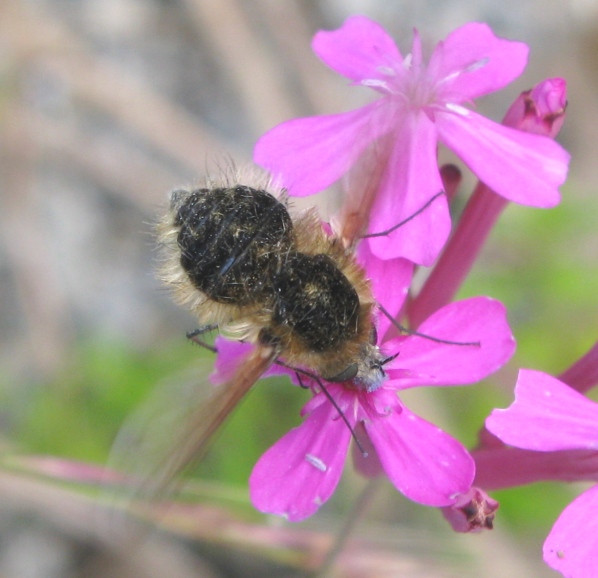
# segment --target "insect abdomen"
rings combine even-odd
[[[337,347],[342,343],[353,338],[357,334],[360,302],[356,291],[331,258],[323,254],[311,255],[296,252],[288,254],[281,269],[274,277],[273,282],[275,293],[271,330],[275,335],[281,328],[288,327],[292,329],[296,337],[303,340],[307,348],[314,352],[323,353]]]
[[[195,287],[213,301],[241,306],[265,301],[271,296],[273,275],[280,269],[281,256],[292,247],[293,239],[293,224],[285,206],[267,192],[244,186],[236,186],[231,188],[201,189],[191,192],[174,193],[171,202],[176,213],[174,223],[179,229],[177,241],[181,254],[180,264]]]

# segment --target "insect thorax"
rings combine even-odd
[[[179,229],[177,241],[181,254],[180,263],[193,285],[210,299],[217,302],[243,305],[262,302],[271,297],[272,291],[270,280],[281,267],[282,256],[291,249],[293,241],[293,224],[286,208],[269,193],[244,186],[236,186],[232,188],[200,189],[192,192],[178,191],[172,194],[171,204],[175,214],[174,226]]]

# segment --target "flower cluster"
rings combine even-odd
[[[502,488],[538,480],[587,480],[598,481],[598,405],[558,379],[538,371],[521,370],[515,389],[515,402],[506,410],[494,410],[485,422],[488,430],[511,448],[502,448],[480,452],[479,481],[495,478],[494,471],[503,469],[503,479],[498,482]],[[598,485],[582,494],[567,507],[556,522],[544,544],[544,559],[550,566],[568,576],[595,576],[598,552]],[[586,377],[592,372],[596,384],[598,374],[598,342],[583,360],[587,368]],[[526,461],[528,466],[522,470],[517,467]],[[532,451],[521,451],[513,448]]]
[[[387,231],[415,213],[443,189],[437,161],[437,146],[439,142],[452,149],[490,189],[510,201],[538,207],[551,207],[559,202],[558,186],[564,182],[567,172],[568,154],[551,139],[488,120],[467,106],[474,99],[501,89],[518,77],[527,63],[528,49],[525,44],[497,38],[486,24],[470,23],[456,30],[437,46],[426,65],[423,58],[420,36],[415,32],[411,54],[403,57],[391,38],[380,26],[366,17],[353,16],[339,30],[319,32],[314,38],[313,49],[322,61],[355,84],[369,87],[381,97],[360,109],[345,113],[292,120],[276,127],[262,137],[255,147],[254,160],[278,178],[292,196],[305,196],[321,191],[344,175],[356,164],[367,160],[369,173],[376,176],[377,186],[350,194],[344,212],[360,214],[360,226],[351,226],[350,240],[364,231],[375,233]],[[375,255],[384,259],[403,257],[422,265],[431,265],[446,242],[450,229],[450,220],[446,198],[441,197],[417,217],[390,234],[371,238],[369,242]],[[555,104],[547,98],[546,107]]]
[[[446,517],[459,532],[491,528],[497,504],[485,491],[546,479],[598,479],[598,407],[570,387],[584,390],[598,383],[598,354],[593,350],[567,374],[566,384],[536,371],[522,371],[516,389],[516,402],[507,410],[496,410],[488,419],[481,445],[471,454],[453,437],[411,412],[397,395],[406,388],[474,384],[502,367],[516,348],[502,304],[485,297],[453,301],[494,224],[509,202],[547,209],[560,203],[559,187],[566,178],[569,156],[554,139],[564,120],[567,90],[563,79],[548,79],[520,95],[499,124],[482,116],[471,107],[475,99],[505,87],[524,71],[529,53],[526,44],[497,38],[486,24],[470,23],[455,30],[424,59],[419,33],[415,30],[411,52],[404,57],[388,34],[375,21],[354,15],[337,30],[317,32],[312,49],[325,64],[357,85],[370,88],[377,97],[358,110],[291,120],[271,129],[257,141],[253,157],[293,196],[312,195],[339,181],[344,189],[343,205],[326,230],[356,251],[381,313],[376,317],[377,345],[386,358],[382,385],[364,390],[351,381],[330,382],[275,366],[268,373],[288,373],[294,382],[309,386],[313,395],[302,410],[303,423],[274,444],[259,460],[250,478],[250,496],[257,509],[296,521],[309,517],[330,497],[339,482],[352,439],[356,441],[353,459],[356,470],[369,477],[385,474],[399,491],[416,502],[443,508]],[[545,544],[545,561],[566,576],[592,576],[598,552],[596,516],[586,516],[598,507],[598,488],[592,488],[571,504],[555,525]],[[456,226],[452,227],[449,206],[461,179],[455,166],[438,166],[438,144],[449,147],[480,180]],[[237,363],[248,344],[220,341],[216,380]],[[415,293],[410,281],[415,266],[431,267],[424,285]],[[406,333],[399,330],[399,321],[412,327]]]

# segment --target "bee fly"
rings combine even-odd
[[[362,268],[357,264],[353,251],[344,247],[340,239],[325,232],[314,208],[291,218],[283,192],[275,192],[268,178],[261,181],[248,186],[234,179],[191,190],[178,189],[171,194],[169,209],[157,228],[163,255],[160,277],[172,289],[176,302],[189,306],[206,329],[216,327],[227,338],[254,344],[254,349],[227,382],[213,388],[209,398],[197,407],[175,453],[168,456],[158,475],[163,481],[154,481],[154,487],[166,484],[205,451],[212,435],[244,395],[273,362],[286,366],[318,383],[331,402],[335,403],[320,380],[346,383],[347,387],[373,392],[387,379],[383,365],[395,357],[385,357],[377,346],[373,317],[376,304]]]
[[[385,358],[376,346],[372,316],[375,303],[363,271],[356,262],[353,252],[343,247],[339,239],[325,233],[315,211],[309,210],[292,220],[284,201],[267,191],[267,186],[259,187],[231,183],[207,188],[174,191],[171,196],[170,210],[160,227],[160,239],[166,255],[161,278],[174,289],[175,300],[192,308],[202,324],[216,324],[225,337],[254,343],[262,353],[258,357],[282,360],[291,367],[306,368],[327,381],[350,382],[351,386],[369,391],[376,389],[386,377],[382,368]]]

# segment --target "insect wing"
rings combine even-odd
[[[204,456],[214,435],[222,424],[254,384],[274,361],[275,353],[270,349],[257,348],[251,352],[245,361],[241,363],[230,380],[213,388],[211,396],[204,402],[197,406],[188,423],[177,440],[177,445],[166,459],[162,467],[150,481],[158,493],[167,488],[172,481],[192,464]]]
[[[229,380],[216,386],[209,382],[207,372],[204,380],[195,381],[191,387],[189,379],[173,388],[171,383],[160,387],[127,422],[120,431],[114,444],[109,465],[112,470],[131,472],[125,487],[111,491],[113,506],[124,501],[127,506],[165,499],[175,491],[180,483],[180,475],[204,456],[215,433],[245,395],[274,361],[276,354],[271,348],[254,348],[239,364]]]

